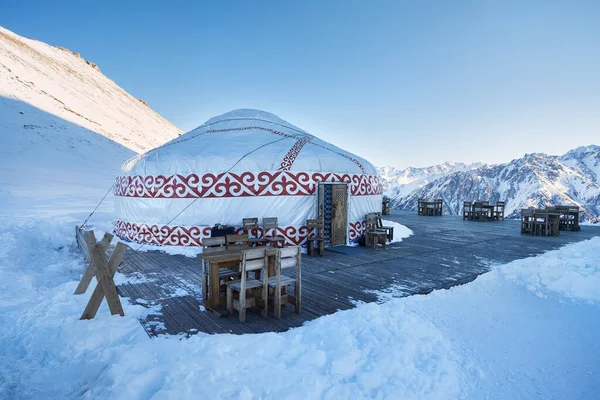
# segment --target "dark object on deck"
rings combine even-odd
[[[233,235],[235,232],[235,228],[231,226],[215,225],[215,226],[211,228],[211,237],[216,237],[220,236]]]
[[[366,246],[366,239],[365,235],[360,235],[362,236],[359,236],[357,241],[359,246]]]
[[[442,216],[443,212],[443,200],[439,199],[429,200],[420,198],[422,199],[418,199],[418,215],[433,216]]]

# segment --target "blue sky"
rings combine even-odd
[[[559,154],[579,145],[600,143],[600,2],[476,1],[379,1],[271,2],[263,1],[147,2],[98,2],[5,1],[0,4],[0,25],[21,35],[68,48],[99,65],[102,72],[186,132],[211,117],[238,108],[256,108],[269,111],[318,136],[366,158],[377,165],[422,166],[448,161],[503,163],[531,152]]]

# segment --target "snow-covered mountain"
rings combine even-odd
[[[482,166],[483,164],[479,163],[469,164],[448,162],[438,165],[420,168],[409,167],[405,169],[397,169],[393,167],[382,167],[377,169],[381,178],[384,190],[395,188],[397,193],[407,194],[418,188],[422,187],[435,180],[450,173],[460,171],[468,171]]]
[[[584,210],[582,221],[600,222],[600,146],[590,145],[572,150],[562,156],[554,156],[538,153],[526,155],[522,158],[513,160],[507,164],[491,165],[483,165],[456,171],[449,171],[408,192],[403,185],[392,186],[385,193],[392,198],[392,207],[410,210],[415,209],[418,198],[443,198],[445,202],[445,213],[456,215],[462,213],[462,201],[469,200],[507,201],[506,211],[507,217],[519,217],[521,207],[538,207],[557,204],[577,204]],[[385,177],[390,168],[380,168],[381,173]],[[431,170],[442,170],[444,167],[430,167]]]
[[[50,46],[41,42],[24,38],[0,27],[0,204],[22,204],[35,196],[52,196],[77,195],[80,186],[95,187],[103,194],[110,186],[123,162],[138,152],[155,147],[179,135],[181,131],[151,109],[146,104],[130,95],[101,73],[97,65],[64,48]]]

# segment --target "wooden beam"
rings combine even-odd
[[[104,296],[106,297],[109,308],[112,315],[118,314],[123,316],[124,314],[113,279],[113,276],[119,264],[113,264],[114,271],[111,275],[111,268],[106,258],[106,254],[104,246],[100,243],[96,244],[94,234],[91,232],[85,232],[85,239],[89,249],[91,258],[95,268],[95,274],[98,282],[97,284],[102,292],[103,296],[98,295],[91,297],[81,319],[90,319],[94,317],[99,307]],[[117,246],[120,250],[115,256],[110,258],[114,261],[122,259],[123,246]],[[115,253],[118,251],[116,247]]]
[[[95,275],[95,268],[91,257],[89,255],[86,257],[89,261],[88,265],[74,293],[75,294],[81,294],[85,293],[90,284],[92,279]],[[100,243],[102,244],[105,249],[107,249],[114,236],[107,232],[104,236]]]
[[[97,284],[83,313],[80,319],[93,319],[95,316],[105,296],[105,293],[101,284]],[[127,246],[121,242],[118,242],[113,253],[112,254],[108,264],[111,279],[113,278],[126,252]]]

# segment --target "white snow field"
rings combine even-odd
[[[68,50],[25,38],[0,27],[0,196],[5,212],[11,214],[40,215],[73,213],[74,208],[89,212],[112,185],[122,163],[138,151],[152,148],[178,136],[182,132],[147,106],[130,95],[86,61]]]
[[[149,338],[136,319],[150,310],[123,302],[126,317],[110,316],[105,304],[93,321],[78,320],[90,294],[76,296],[72,294],[85,265],[81,255],[74,249],[73,226],[79,215],[58,218],[38,218],[27,221],[4,219],[0,231],[0,398],[13,399],[113,398],[118,399],[176,398],[307,399],[371,398],[388,399],[483,399],[555,398],[594,399],[600,391],[600,341],[600,237],[536,257],[499,266],[469,284],[420,296],[389,299],[382,303],[359,304],[357,308],[320,318],[289,332],[238,336],[198,334],[186,340],[178,337]]]

